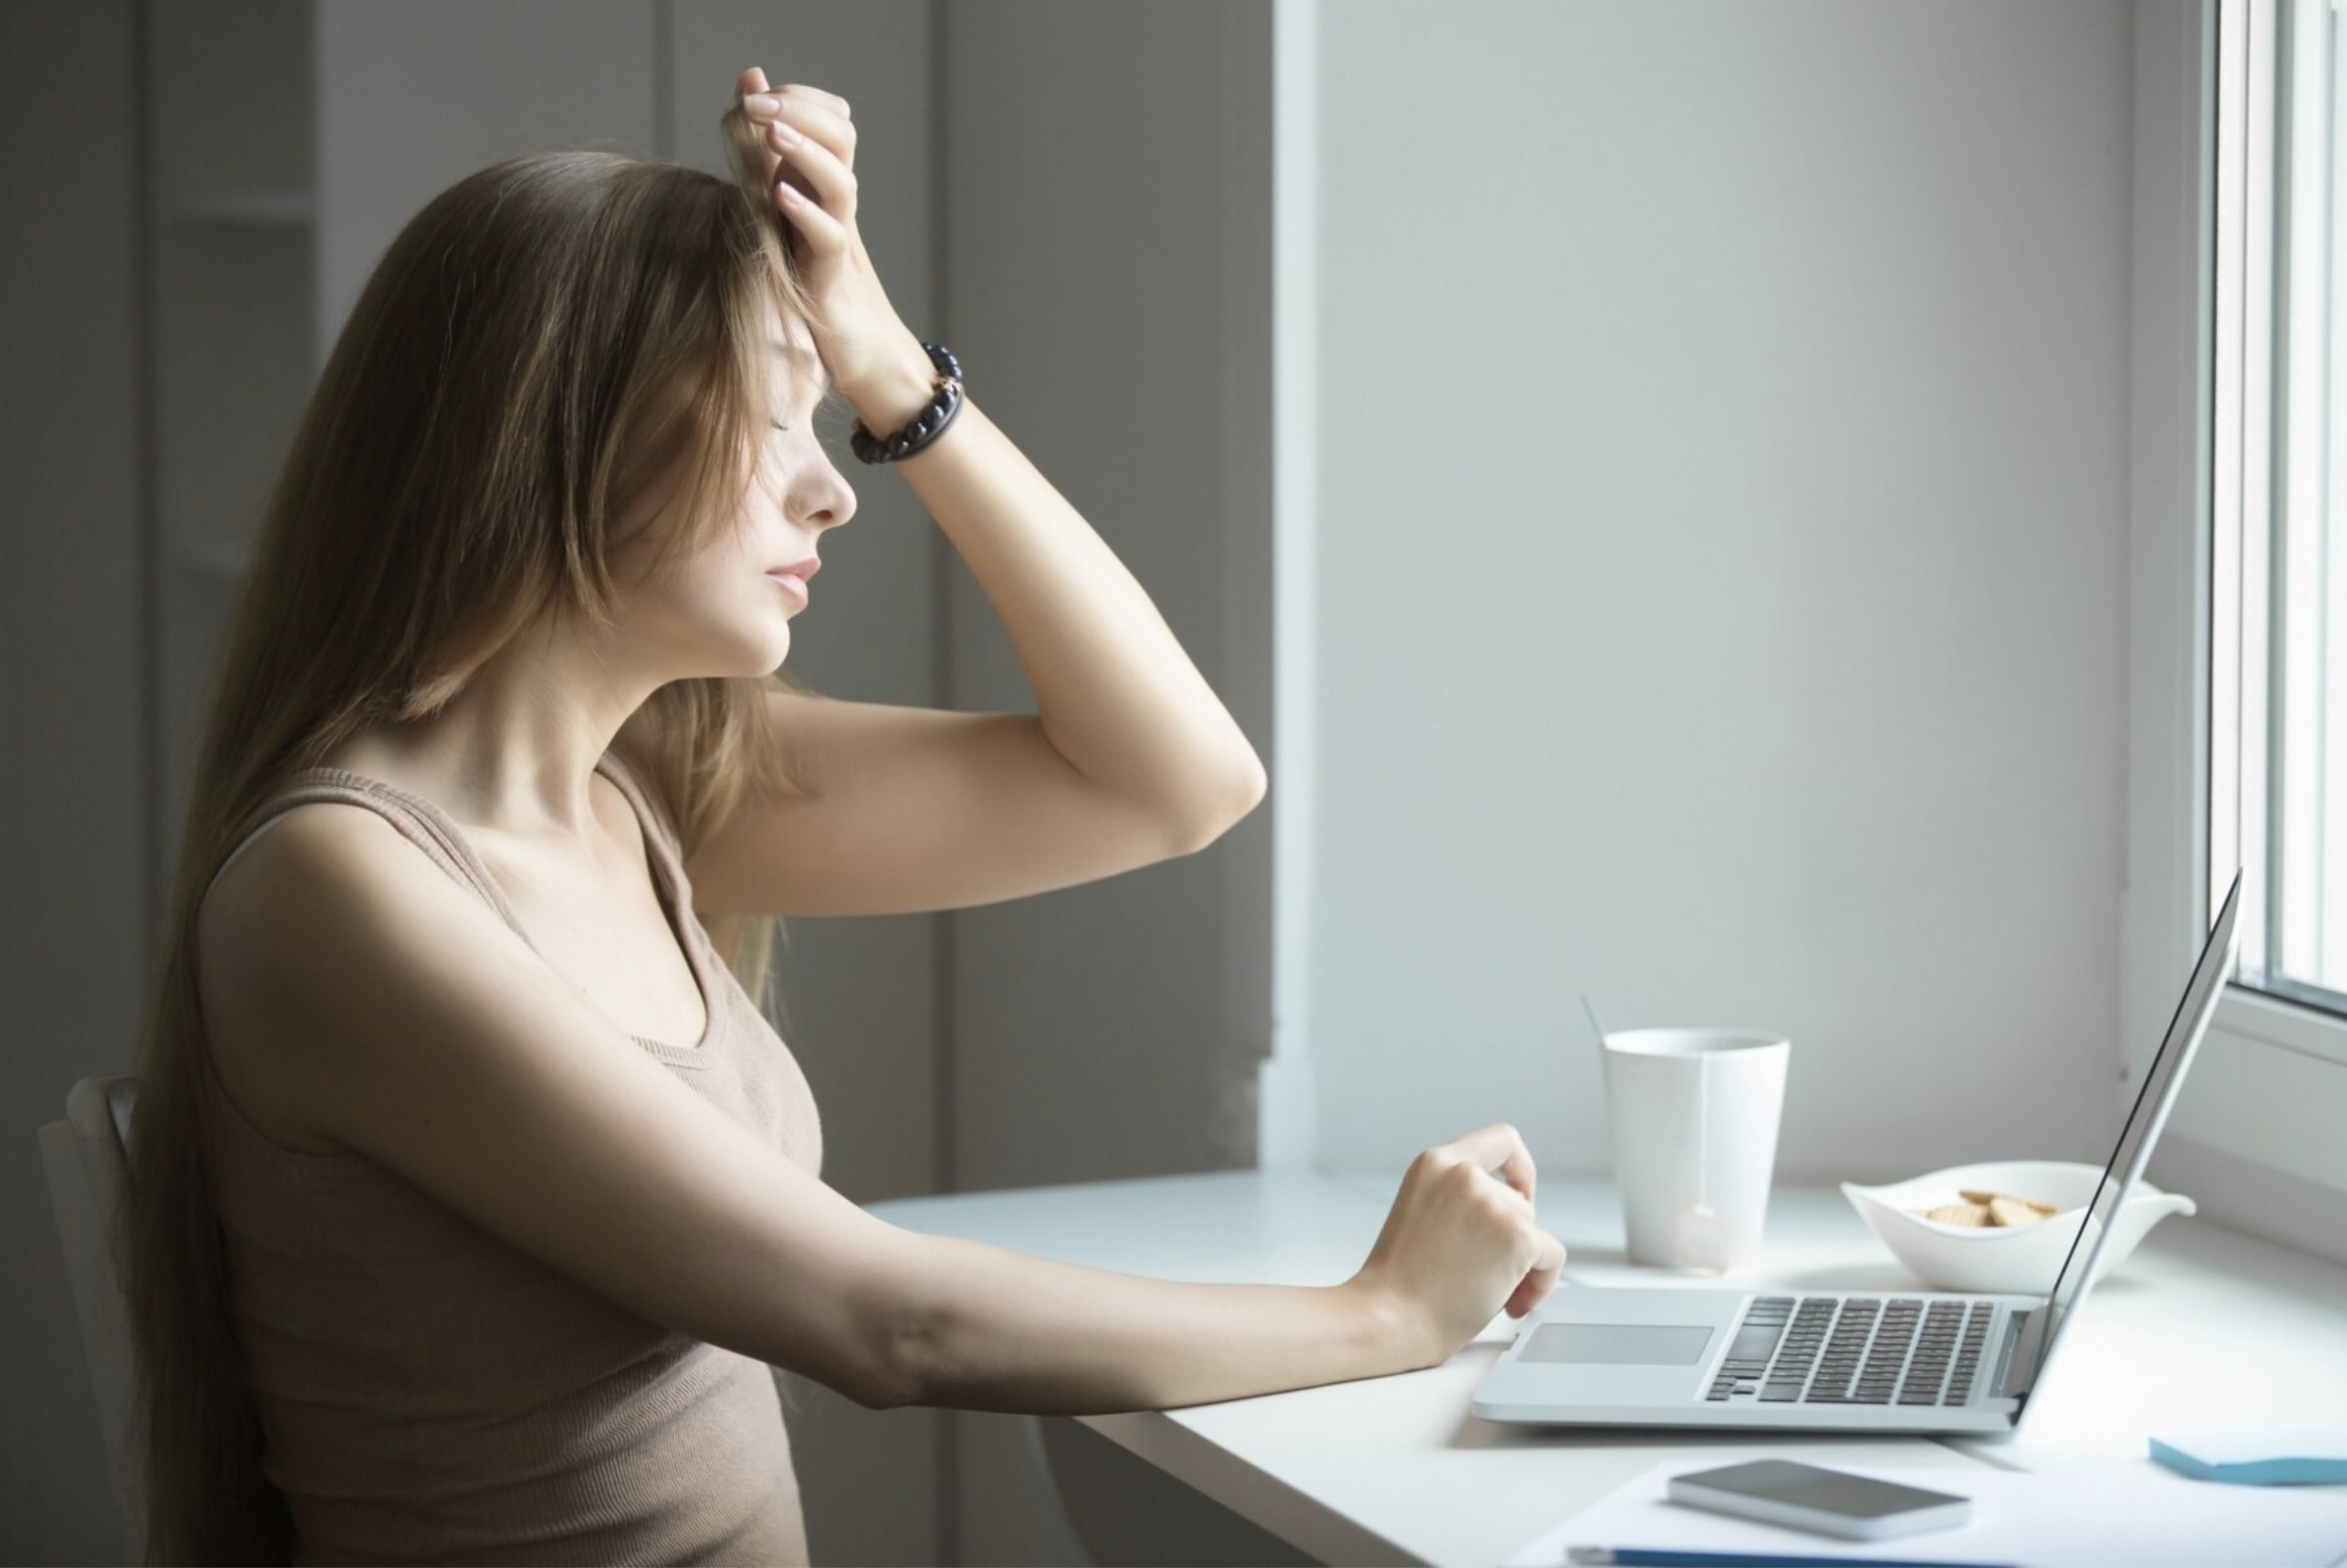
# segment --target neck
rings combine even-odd
[[[534,629],[514,640],[473,673],[459,694],[429,719],[368,731],[342,749],[335,763],[423,794],[461,823],[525,839],[565,845],[593,843],[597,821],[589,795],[592,771],[629,718],[665,678],[636,669],[577,636],[551,629]]]

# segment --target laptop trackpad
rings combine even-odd
[[[1698,1361],[1715,1330],[1704,1325],[1638,1325],[1550,1322],[1537,1327],[1519,1358],[1523,1361],[1620,1365],[1691,1366]]]

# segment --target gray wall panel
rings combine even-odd
[[[0,270],[0,1100],[11,1112],[0,1150],[0,1256],[10,1260],[10,1285],[0,1300],[0,1382],[10,1406],[0,1430],[0,1562],[119,1562],[123,1535],[96,1421],[94,1396],[33,1132],[58,1118],[75,1080],[129,1069],[141,1008],[153,881],[149,842],[143,612],[142,443],[138,233],[140,113],[134,100],[136,8],[125,0],[36,0],[0,7],[0,209],[5,260]]]
[[[1224,423],[1229,386],[1243,387],[1240,406],[1268,406],[1268,339],[1231,340],[1226,324],[1267,313],[1269,266],[1226,261],[1227,235],[1268,236],[1268,143],[1226,148],[1218,122],[1226,89],[1225,51],[1251,45],[1225,34],[1222,8],[1021,3],[948,12],[947,309],[978,398],[1130,566],[1207,677],[1260,732],[1269,709],[1267,668],[1231,669],[1230,563],[1238,548],[1267,554],[1268,469]],[[1264,855],[1258,828],[1184,861],[1085,888],[957,916],[955,972],[959,1183],[986,1187],[1249,1164],[1253,1157],[1252,1073],[1268,1026],[1257,1020],[1238,1041],[1225,1011],[1227,892],[1237,866]],[[1025,683],[975,579],[957,568],[951,632],[956,706],[1029,709]],[[1251,171],[1235,184],[1221,176],[1226,156]],[[1239,123],[1268,126],[1267,108]]]

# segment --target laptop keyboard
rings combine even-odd
[[[1706,1398],[1710,1402],[1749,1400],[1767,1403],[1937,1406],[1962,1406],[1970,1395],[1994,1308],[1992,1303],[1901,1298],[1773,1297],[1757,1298],[1748,1309]]]

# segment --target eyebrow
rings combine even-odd
[[[821,397],[828,397],[835,391],[834,386],[819,354],[803,346],[786,342],[778,338],[769,338],[769,347],[773,352],[799,362],[802,367],[813,366],[820,374]]]

